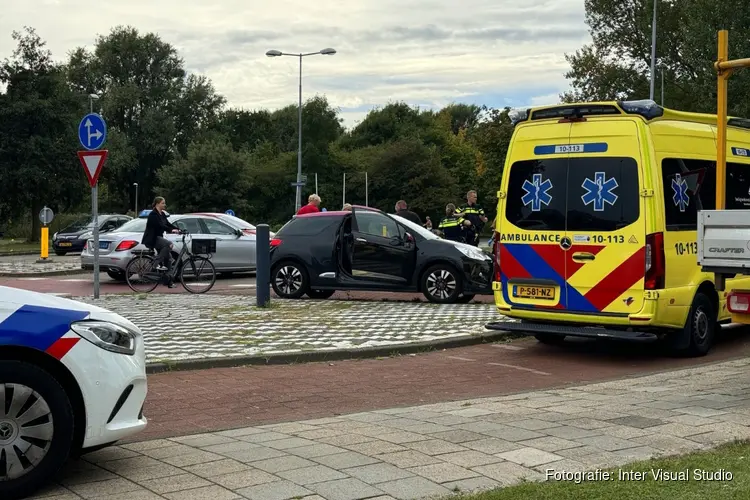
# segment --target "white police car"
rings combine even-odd
[[[0,499],[23,498],[50,480],[70,456],[104,447],[144,429],[148,422],[142,412],[147,390],[144,343],[141,331],[128,320],[102,308],[46,294],[0,286]]]

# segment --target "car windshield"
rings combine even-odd
[[[71,224],[59,232],[65,233],[69,233],[83,231],[87,229],[92,229],[94,225],[93,222],[93,218],[87,218],[83,219],[80,219]]]
[[[426,239],[440,239],[439,237],[430,231],[400,216],[393,214],[388,214],[395,219],[401,224],[409,229],[409,230],[414,232]]]
[[[224,214],[221,218],[231,225],[239,229],[249,229],[253,230],[257,228],[248,222],[242,219],[235,216],[228,215]]]
[[[144,232],[146,227],[147,219],[132,219],[113,231],[114,232]]]

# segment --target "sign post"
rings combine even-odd
[[[99,236],[98,213],[98,179],[108,154],[108,150],[100,150],[107,138],[107,129],[105,121],[99,114],[91,112],[82,118],[78,130],[79,141],[86,151],[79,151],[78,156],[83,166],[92,190],[93,241],[94,265],[94,298],[99,299]]]
[[[42,224],[41,235],[40,262],[47,262],[49,249],[49,229],[47,226],[54,220],[54,214],[52,210],[45,206],[39,213],[39,219]]]

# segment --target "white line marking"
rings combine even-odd
[[[91,280],[87,279],[64,279],[60,281],[67,282],[87,282]]]
[[[69,293],[59,293],[49,292],[45,292],[45,293],[50,295],[62,297],[71,296],[71,294]]]
[[[447,356],[448,358],[471,362],[475,361],[477,360],[472,359],[455,356]]]
[[[20,280],[29,281],[46,280],[49,278],[41,277],[24,277],[22,278],[17,278]]]
[[[232,286],[230,287],[247,288],[254,288],[257,286],[254,284],[234,284],[229,286]]]
[[[515,351],[524,350],[525,348],[508,344],[490,344],[494,347],[509,350]]]
[[[526,371],[540,375],[545,375],[547,376],[552,374],[545,372],[533,369],[522,367],[514,365],[498,363],[494,363],[490,362],[488,365],[505,367],[510,368]]]

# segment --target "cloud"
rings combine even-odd
[[[0,28],[0,58],[10,55],[14,45],[9,34],[27,24],[35,27],[58,59],[64,59],[70,50],[82,45],[92,47],[98,35],[105,35],[116,25],[133,25],[142,32],[155,32],[179,50],[188,70],[208,76],[232,106],[251,108],[278,108],[297,101],[300,59],[292,57],[267,58],[264,53],[271,48],[289,52],[312,52],[331,46],[339,52],[333,56],[314,56],[303,58],[303,98],[323,93],[334,106],[341,107],[347,126],[373,106],[397,100],[435,108],[453,101],[474,102],[483,96],[506,96],[505,101],[555,96],[569,87],[564,75],[569,68],[564,56],[590,40],[584,22],[583,2],[576,0],[469,0],[450,2],[442,0],[359,0],[354,2],[285,0],[271,2],[230,0],[212,3],[201,0],[130,0],[125,3],[102,3],[93,8],[89,0],[30,0],[4,5]]]

